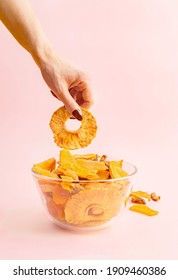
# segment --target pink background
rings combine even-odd
[[[21,48],[1,23],[0,26],[0,107],[0,126],[1,130],[0,145],[1,184],[0,203],[0,259],[7,259],[178,259],[178,181],[177,177],[178,159],[178,44],[178,1],[150,0],[123,1],[119,0],[63,0],[59,1],[33,0],[32,5],[46,33],[57,51],[69,61],[87,73],[91,79],[96,103],[91,110],[97,119],[99,128],[97,136],[90,146],[81,152],[106,153],[116,159],[122,158],[135,164],[139,169],[134,188],[161,194],[161,201],[151,205],[160,212],[158,216],[151,218],[126,210],[122,217],[109,229],[85,234],[68,232],[54,226],[46,217],[30,172],[32,164],[53,156],[58,157],[59,150],[53,141],[52,133],[48,125],[51,114],[62,104],[51,96],[47,87],[41,77],[39,71],[29,55]]]

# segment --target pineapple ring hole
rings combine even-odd
[[[92,205],[88,207],[87,210],[87,214],[90,216],[99,216],[103,214],[104,212],[104,208],[102,206],[98,205]]]
[[[70,119],[69,117],[65,123],[65,127],[67,131],[71,132],[75,132],[79,130],[81,126],[81,122],[75,119]]]

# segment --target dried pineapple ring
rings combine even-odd
[[[122,200],[118,190],[108,189],[90,189],[88,190],[83,190],[69,198],[66,204],[65,209],[65,217],[67,222],[74,225],[80,225],[87,222],[105,221],[109,220],[117,214],[120,208]]]
[[[81,122],[81,126],[78,130],[72,131],[68,130],[65,125],[65,121],[66,122],[70,116],[70,115],[67,111],[64,106],[54,112],[50,121],[50,128],[52,129],[54,136],[54,140],[56,144],[60,147],[65,148],[72,150],[88,146],[96,135],[97,127],[96,121],[92,114],[87,110],[81,107],[82,112],[82,116],[83,118]]]

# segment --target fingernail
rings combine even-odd
[[[77,109],[73,111],[72,114],[77,120],[81,121],[83,119],[81,114],[79,110],[77,110]]]
[[[57,98],[57,97],[51,89],[50,92],[51,92],[53,96]]]

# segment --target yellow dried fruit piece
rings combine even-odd
[[[59,176],[63,174],[63,172],[62,172],[58,169],[53,169],[51,172]]]
[[[107,168],[105,164],[104,163],[104,162],[95,161],[82,159],[78,159],[76,160],[77,164],[78,164],[82,167],[83,167],[94,170],[106,170]]]
[[[64,204],[71,195],[69,191],[64,189],[58,182],[56,183],[51,181],[47,182],[45,181],[39,180],[39,184],[41,189],[43,193],[52,193],[53,201],[57,204]]]
[[[67,169],[71,169],[75,167],[73,166],[76,166],[76,161],[74,157],[70,152],[68,149],[62,149],[60,152],[60,159],[59,161],[61,166]]]
[[[53,190],[53,200],[57,205],[61,204],[65,204],[68,199],[71,195],[71,193],[67,190],[62,187],[59,186]]]
[[[33,165],[33,166],[32,170],[37,173],[41,175],[54,178],[58,178],[59,177],[55,174],[51,172],[54,168],[55,170],[56,164],[56,160],[54,158],[50,158],[50,159],[44,161]]]
[[[116,216],[120,208],[122,201],[121,197],[118,190],[108,189],[99,189],[93,188],[95,189],[89,189],[81,191],[73,196],[67,201],[65,209],[65,213],[66,221],[71,224],[75,225],[79,225],[86,222],[95,221],[105,221],[109,220],[113,217]]]
[[[94,117],[88,110],[81,107],[82,113],[82,118],[81,125],[79,129],[74,131],[71,131],[66,128],[65,123],[68,119],[70,115],[64,106],[54,112],[52,116],[49,124],[53,132],[54,136],[54,140],[56,144],[60,147],[65,148],[72,150],[88,146],[95,137],[96,135],[97,130],[97,126],[96,121]]]
[[[74,171],[70,169],[66,169],[68,170],[64,170],[63,173],[64,175],[69,177],[76,181],[77,180],[79,180],[78,176],[75,171]]]
[[[141,204],[137,204],[132,206],[129,208],[129,210],[143,214],[149,216],[154,216],[158,214],[159,212],[148,207],[148,206]]]
[[[42,169],[41,167],[35,166],[32,168],[33,171],[41,175],[48,177],[55,178],[59,179],[59,177],[55,174],[50,171]]]
[[[69,151],[70,150],[64,149],[60,151],[60,163],[59,170],[70,169],[74,171],[78,176],[79,177],[85,179],[93,179],[97,178],[97,174],[96,176],[97,170],[92,170],[88,168],[80,166],[80,165],[77,161]]]
[[[98,180],[107,180],[109,177],[110,176],[109,171],[103,170],[99,170],[97,173],[98,178],[99,176]]]
[[[35,164],[34,163],[33,168],[40,167],[42,169],[51,171],[51,170],[55,169],[56,165],[56,161],[55,158],[51,158],[49,159],[44,161],[37,164]]]
[[[135,192],[131,192],[130,195],[131,199],[133,197],[140,197],[147,198],[150,202],[151,196],[149,193],[141,191],[133,191]]]
[[[62,188],[70,192],[71,192],[71,189],[76,185],[72,183],[73,179],[72,177],[61,175],[61,179],[64,181],[61,183]]]
[[[75,159],[81,159],[92,160],[96,160],[100,157],[96,154],[75,154],[73,155]]]
[[[144,199],[140,197],[132,197],[131,202],[133,203],[140,204],[144,204],[145,206],[146,203]]]
[[[112,179],[123,177],[128,176],[128,173],[123,170],[122,169],[122,162],[124,161],[120,160],[122,161],[110,161],[109,164],[109,169],[111,178],[114,178]]]

